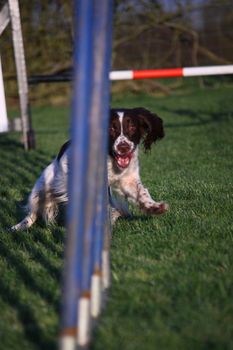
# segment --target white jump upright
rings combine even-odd
[[[8,121],[6,108],[5,95],[3,77],[2,70],[1,57],[0,55],[0,133],[7,132],[8,130]]]
[[[28,90],[28,82],[26,68],[24,49],[19,6],[18,0],[7,0],[0,11],[0,36],[10,22],[11,23],[13,43],[14,54],[17,76],[18,89],[20,105],[21,123],[22,130],[23,134],[23,141],[25,150],[27,150],[35,147],[35,139],[34,132],[32,128],[31,121],[29,101]]]

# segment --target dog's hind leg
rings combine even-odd
[[[19,223],[11,227],[11,231],[20,231],[25,230],[31,227],[36,220],[37,219],[37,215],[34,213],[30,213]]]
[[[55,167],[55,163],[53,161],[42,173],[38,180],[36,182],[29,197],[27,207],[26,205],[27,214],[25,218],[19,223],[11,227],[11,231],[25,230],[32,226],[37,219],[39,215],[42,215],[46,222],[52,222],[57,213],[57,206],[56,202],[52,200],[51,185],[54,180]]]
[[[39,210],[39,194],[35,192],[35,189],[36,185],[35,185],[29,197],[28,202],[26,209],[28,213],[24,219],[22,221],[15,225],[11,227],[11,231],[18,231],[27,229],[32,226],[37,219],[38,218]]]

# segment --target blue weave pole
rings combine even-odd
[[[107,215],[107,178],[106,173],[108,116],[109,112],[109,76],[111,57],[112,2],[108,0],[101,0],[101,7],[98,0],[80,0],[74,2],[75,22],[75,51],[74,55],[75,69],[74,89],[72,107],[71,134],[70,166],[68,187],[69,195],[69,200],[67,218],[67,239],[65,251],[64,284],[62,295],[61,350],[75,349],[79,346],[87,346],[90,340],[91,290],[91,280],[96,271],[96,251],[101,252],[103,245],[106,219]],[[99,252],[98,263],[98,268],[101,272],[101,261]],[[100,219],[103,220],[96,226]]]
[[[111,1],[104,0],[100,6],[97,0],[95,4],[95,29],[94,54],[96,58],[94,61],[94,86],[96,87],[93,94],[93,105],[95,110],[96,116],[99,116],[99,145],[96,157],[97,164],[96,169],[96,181],[95,185],[96,191],[96,201],[93,225],[94,236],[91,253],[92,261],[91,290],[91,315],[95,318],[99,316],[101,309],[101,301],[103,288],[107,284],[103,282],[110,279],[102,272],[107,270],[103,268],[102,256],[103,252],[106,233],[108,238],[110,234],[108,219],[108,209],[107,168],[108,129],[109,119],[109,92],[110,88],[109,79],[109,72],[111,68],[111,53],[112,31],[112,5]],[[109,264],[109,258],[107,262]]]
[[[100,276],[101,266],[96,267],[94,253],[96,246],[102,246],[106,220],[105,220],[107,208],[107,179],[105,175],[107,171],[107,134],[109,119],[109,76],[111,57],[111,21],[112,6],[111,1],[105,0],[101,2],[101,7],[98,0],[94,0],[94,13],[93,24],[94,28],[93,37],[93,44],[94,48],[93,53],[93,81],[92,85],[93,89],[91,96],[90,125],[90,139],[88,161],[88,185],[86,189],[85,229],[83,250],[82,273],[83,277],[81,287],[82,293],[79,302],[79,316],[78,323],[79,325],[78,344],[82,346],[88,342],[89,336],[88,334],[90,319],[87,314],[97,317],[100,312],[95,312],[101,292]],[[101,233],[97,228],[97,213],[102,212],[102,228]],[[101,193],[102,203],[98,200]]]

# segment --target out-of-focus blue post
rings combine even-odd
[[[69,201],[67,217],[67,235],[65,253],[64,282],[62,297],[62,319],[60,345],[61,350],[75,350],[77,345],[85,346],[89,343],[91,304],[91,281],[96,272],[101,272],[101,255],[107,218],[107,137],[109,106],[109,76],[111,56],[112,0],[105,0],[80,0],[74,2],[75,21],[74,88],[72,107],[71,134],[71,146],[69,160],[69,178],[68,183]],[[94,311],[92,316],[97,316]]]
[[[108,183],[107,178],[107,159],[108,135],[109,113],[109,75],[111,59],[112,20],[112,5],[111,1],[103,0],[100,7],[98,1],[95,2],[95,29],[94,52],[95,59],[94,62],[94,83],[95,89],[93,93],[93,113],[96,114],[95,119],[99,120],[98,124],[99,128],[98,138],[99,138],[96,156],[96,179],[95,186],[96,190],[95,205],[95,212],[93,224],[94,238],[92,243],[91,258],[92,265],[91,284],[91,315],[95,318],[99,316],[101,309],[102,294],[103,288],[106,284],[103,283],[106,279],[103,273],[102,254],[105,238],[105,233],[110,234],[108,220],[108,194],[107,187]]]

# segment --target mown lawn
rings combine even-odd
[[[111,253],[112,261],[112,286],[107,306],[98,324],[91,350],[116,350],[233,349],[233,275],[232,202],[233,87],[221,87],[207,90],[190,89],[184,94],[158,98],[146,96],[126,96],[113,99],[113,106],[129,107],[144,106],[158,113],[165,121],[166,138],[157,144],[149,155],[141,154],[141,173],[143,181],[155,199],[167,201],[170,205],[169,213],[160,217],[146,217],[136,211],[133,220],[119,220],[114,228]],[[23,216],[20,204],[25,204],[25,199],[42,168],[49,163],[67,137],[68,123],[68,108],[46,107],[33,109],[34,126],[37,131],[37,150],[26,153],[21,148],[18,135],[0,135],[0,346],[2,350],[56,349],[59,324],[60,283],[65,233],[61,220],[57,225],[46,227],[41,221],[26,233],[11,233],[6,230]]]

